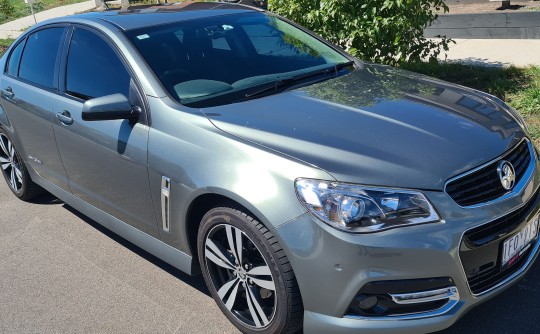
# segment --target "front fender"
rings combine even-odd
[[[161,182],[163,176],[170,178],[170,231],[165,231],[161,225],[159,229],[162,240],[170,245],[190,254],[188,230],[186,218],[192,202],[203,194],[217,194],[236,202],[248,209],[260,221],[271,230],[305,213],[305,209],[298,201],[294,187],[294,180],[300,177],[334,180],[329,174],[315,167],[274,151],[230,135],[214,127],[208,119],[199,113],[182,112],[168,107],[159,99],[149,98],[152,112],[152,127],[149,134],[148,153],[150,186],[157,219],[160,225],[162,221],[161,208]]]

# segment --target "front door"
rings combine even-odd
[[[65,93],[54,106],[55,118],[53,127],[59,151],[67,173],[73,194],[94,206],[135,227],[152,236],[158,237],[156,221],[149,189],[147,154],[148,133],[149,129],[142,117],[140,122],[134,124],[127,120],[84,121],[81,116],[83,104],[88,99],[120,93],[129,98],[132,104],[144,108],[142,96],[125,65],[118,55],[113,45],[97,32],[83,27],[74,27],[71,35],[69,49],[65,59],[66,64],[61,72],[61,89]]]

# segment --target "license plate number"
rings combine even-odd
[[[537,235],[540,215],[537,215],[532,221],[519,232],[504,242],[503,248],[502,267],[503,269],[513,264],[530,246],[531,241],[535,239]]]

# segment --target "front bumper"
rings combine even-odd
[[[540,174],[537,169],[531,180],[520,195],[502,202],[472,209],[461,208],[443,192],[424,192],[445,220],[441,223],[407,227],[371,234],[349,234],[334,229],[306,214],[278,228],[277,232],[295,272],[301,291],[305,309],[304,327],[307,333],[417,333],[438,331],[450,326],[469,309],[499,293],[523,277],[538,255],[539,241],[535,239],[529,252],[523,255],[523,262],[516,264],[520,267],[503,277],[500,281],[481,293],[473,292],[469,284],[466,269],[471,279],[470,267],[464,268],[462,245],[466,232],[507,216],[524,207],[527,212],[521,214],[521,221],[493,242],[500,244],[524,226],[529,219],[540,212],[540,197],[535,195],[539,192]],[[448,276],[459,291],[459,301],[443,313],[438,312],[428,315],[420,313],[411,317],[392,316],[380,317],[351,316],[349,305],[367,283],[381,281],[425,279]]]

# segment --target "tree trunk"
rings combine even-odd
[[[106,9],[106,7],[105,0],[95,0],[96,7],[100,10],[102,10]]]

